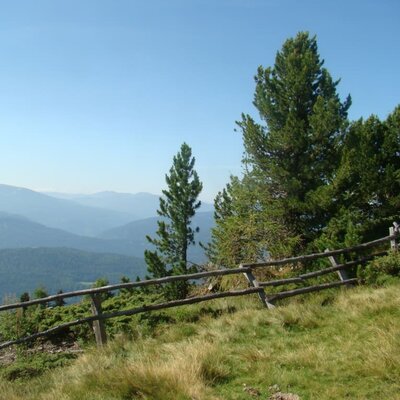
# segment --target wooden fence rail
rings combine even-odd
[[[306,280],[327,274],[333,272],[349,268],[363,263],[371,260],[377,257],[382,256],[388,254],[387,250],[382,252],[376,253],[372,255],[360,258],[359,259],[330,267],[324,269],[298,275],[297,277],[271,281],[265,282],[259,282],[259,287],[278,286],[294,283],[300,283]]]
[[[53,334],[77,325],[92,322],[97,344],[101,346],[107,341],[104,324],[105,320],[121,316],[131,316],[136,314],[203,302],[222,298],[257,294],[263,305],[269,308],[274,308],[273,302],[284,298],[344,285],[348,286],[357,283],[357,279],[348,279],[345,272],[350,267],[364,263],[376,257],[387,254],[386,250],[348,262],[339,265],[333,256],[364,250],[389,241],[391,250],[397,251],[398,247],[397,240],[399,233],[399,226],[394,222],[394,228],[389,229],[389,236],[355,246],[336,250],[327,250],[323,252],[271,261],[241,264],[239,268],[231,269],[222,269],[183,275],[172,276],[156,279],[118,284],[58,294],[39,299],[0,306],[0,311],[16,309],[40,304],[44,304],[61,299],[88,295],[91,299],[92,305],[92,315],[84,318],[61,324],[44,331],[18,339],[0,343],[0,349],[16,344],[22,343]],[[244,274],[249,284],[250,289],[220,292],[157,304],[146,305],[141,307],[104,314],[101,307],[101,293],[122,289],[135,288],[153,285],[158,285],[185,280],[193,280],[235,274]],[[254,269],[304,262],[327,257],[331,262],[331,267],[298,275],[297,277],[262,282],[258,282],[253,273]],[[264,292],[264,287],[285,285],[291,283],[302,283],[306,280],[337,271],[341,281],[309,286],[268,295]]]
[[[358,282],[358,278],[353,278],[347,280],[332,282],[323,284],[315,285],[307,287],[285,291],[278,293],[269,297],[269,301],[273,302],[277,300],[311,292],[323,290],[343,285],[353,284]]]
[[[176,307],[208,301],[228,297],[234,297],[258,293],[264,290],[261,288],[250,288],[243,290],[231,291],[216,293],[173,301],[157,304],[147,305],[133,309],[118,311],[106,314],[98,314],[55,326],[47,330],[22,338],[6,342],[0,344],[0,349],[7,347],[11,345],[23,343],[37,338],[50,335],[71,327],[85,323],[99,321],[103,321],[107,319],[124,316],[130,316],[141,313]],[[97,343],[102,345],[105,342],[100,342],[97,340]],[[96,339],[98,339],[97,334]]]
[[[122,289],[144,287],[144,286],[157,285],[185,280],[192,280],[201,279],[207,277],[222,276],[227,275],[240,274],[244,272],[250,272],[252,268],[237,268],[233,269],[226,269],[182,275],[170,276],[162,278],[133,282],[124,283],[104,286],[99,288],[94,288],[62,293],[39,299],[32,300],[20,303],[9,304],[0,306],[0,311],[10,310],[11,309],[22,308],[33,305],[44,304],[60,299],[72,297],[77,297],[107,292]]]
[[[242,266],[252,268],[283,265],[304,262],[312,260],[354,252],[370,248],[382,243],[390,241],[394,243],[398,235],[397,231],[393,231],[393,233],[388,236],[372,241],[368,242],[358,245],[346,248],[335,250],[326,251],[321,253],[316,253],[294,257],[277,260],[273,260],[269,261],[252,263],[243,263]]]

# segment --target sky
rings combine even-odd
[[[38,190],[71,193],[92,193],[105,190],[134,193],[147,192],[158,194],[165,188],[165,177],[182,142],[189,143],[196,159],[196,169],[203,183],[202,200],[210,202],[229,180],[229,175],[240,175],[243,149],[241,135],[235,131],[235,123],[243,112],[258,117],[252,104],[255,74],[258,66],[272,66],[277,52],[285,40],[302,30],[317,36],[319,52],[334,79],[341,78],[338,90],[343,100],[350,92],[353,103],[348,117],[355,119],[375,114],[384,120],[400,102],[400,0],[339,0],[331,1],[309,0],[86,0],[0,0],[0,183]]]

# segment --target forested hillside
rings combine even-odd
[[[0,298],[3,302],[5,294],[18,295],[26,291],[32,291],[39,286],[45,286],[50,294],[60,289],[65,291],[80,288],[103,276],[111,282],[118,282],[123,275],[127,275],[133,279],[137,276],[144,277],[146,270],[143,256],[145,249],[151,249],[152,245],[146,240],[146,235],[155,233],[157,225],[157,218],[152,218],[133,222],[125,226],[119,227],[104,233],[102,238],[87,237],[48,227],[31,221],[21,216],[0,213]],[[199,213],[194,222],[201,228],[198,239],[204,243],[209,243],[213,222],[212,213]],[[206,260],[205,251],[198,245],[189,247],[189,261],[198,264],[203,264]]]
[[[99,278],[104,277],[112,283],[118,283],[123,275],[133,280],[138,276],[144,278],[146,268],[143,259],[115,254],[94,253],[66,248],[30,248],[28,249],[6,249],[0,250],[0,297],[2,304],[6,297],[18,297],[25,292],[32,292],[39,287],[43,287],[48,293],[55,294],[58,290],[69,291],[90,286]]]

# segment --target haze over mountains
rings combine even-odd
[[[5,185],[0,185],[0,211],[23,216],[31,220],[53,228],[63,229],[75,234],[93,236],[107,229],[130,222],[133,217],[128,213],[124,213],[117,211],[85,206],[70,200],[58,199],[32,190]]]
[[[152,248],[146,239],[146,235],[154,236],[157,229],[157,217],[134,221],[130,223],[103,232],[96,237],[91,237],[73,234],[69,232],[39,224],[21,216],[8,214],[0,212],[0,249],[11,248],[20,248],[57,247],[72,248],[91,252],[104,253],[112,253],[143,258],[144,250]],[[193,226],[200,226],[200,231],[196,238],[197,242],[207,243],[210,238],[210,231],[213,221],[212,213],[198,213],[193,220]],[[203,250],[198,246],[193,246],[188,249],[192,262],[200,263],[204,261]]]
[[[50,192],[44,193],[52,197],[65,200],[70,200],[81,205],[115,211],[130,215],[130,221],[156,216],[157,215],[156,211],[159,204],[159,196],[148,193],[138,193],[134,194],[128,193],[120,193],[109,191],[105,191],[87,195],[81,194],[70,194]]]
[[[133,194],[131,193],[121,193],[110,191],[104,191],[93,194],[86,195],[82,194],[70,194],[50,192],[45,193],[52,197],[53,197],[65,200],[70,200],[81,205],[115,211],[125,214],[129,214],[132,221],[157,216],[157,210],[159,206],[159,196],[149,193],[141,192]],[[206,203],[202,203],[201,212],[209,212],[213,211],[213,205]]]
[[[112,241],[125,242],[129,243],[136,251],[132,254],[138,257],[143,256],[144,250],[146,249],[150,249],[151,247],[146,239],[146,235],[154,237],[157,229],[157,221],[160,217],[154,217],[146,219],[135,221],[119,227],[108,230],[99,235],[99,238]],[[205,261],[204,251],[201,246],[198,245],[199,242],[205,244],[210,243],[211,236],[210,232],[214,222],[212,212],[198,212],[194,217],[192,222],[193,226],[197,226],[201,229],[196,235],[195,240],[197,244],[196,246],[190,246],[188,250],[188,261],[199,264]]]
[[[46,194],[23,188],[0,184],[0,212],[23,217],[50,228],[60,229],[78,235],[95,237],[111,229],[139,220],[157,216],[157,211],[159,203],[159,196],[147,193],[128,194],[130,193],[102,192],[89,195],[54,193]],[[214,209],[210,204],[204,203],[200,212],[210,212]]]
[[[91,237],[77,235],[60,229],[52,228],[46,226],[17,215],[13,215],[4,213],[0,213],[0,249],[11,248],[26,248],[49,247],[64,247],[96,252],[103,253],[114,253],[128,255],[132,255],[135,253],[128,244],[122,241],[105,240]]]
[[[0,249],[14,249],[11,253],[0,250],[0,275],[8,282],[6,287],[0,284],[0,299],[7,293],[19,294],[23,286],[27,292],[41,285],[51,288],[57,287],[66,291],[80,287],[82,280],[93,281],[102,276],[113,282],[118,276],[127,275],[132,279],[144,275],[145,267],[143,256],[144,250],[152,246],[146,241],[146,235],[154,236],[157,229],[156,211],[159,203],[159,196],[147,193],[130,194],[126,193],[102,192],[91,195],[52,193],[46,194],[7,185],[0,185]],[[210,239],[210,230],[213,224],[212,205],[204,204],[194,218],[193,225],[201,228],[195,240],[207,243]],[[190,247],[188,257],[191,262],[200,263],[206,261],[203,249],[199,245]],[[25,278],[20,275],[21,271],[29,272],[29,277],[25,272]],[[79,274],[80,268],[85,278],[81,278]],[[102,268],[91,268],[99,264]]]

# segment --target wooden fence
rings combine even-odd
[[[103,345],[107,339],[104,324],[104,320],[122,316],[130,316],[141,313],[209,301],[215,299],[256,294],[264,306],[268,308],[274,308],[273,302],[281,299],[306,293],[323,290],[343,285],[351,286],[357,283],[357,278],[349,279],[347,272],[349,268],[366,262],[376,257],[387,254],[387,251],[382,251],[342,264],[338,264],[336,256],[360,251],[380,245],[386,242],[390,242],[390,249],[396,252],[398,248],[397,239],[399,232],[399,225],[395,224],[389,230],[389,236],[351,247],[337,250],[325,250],[325,252],[263,262],[241,264],[237,269],[223,269],[161,278],[135,282],[124,283],[58,294],[39,299],[0,306],[0,312],[42,304],[66,298],[81,296],[90,296],[92,315],[55,326],[47,330],[14,340],[0,343],[0,349],[50,335],[74,326],[86,323],[92,323],[96,341],[99,346]],[[194,280],[229,275],[244,274],[249,284],[249,289],[228,291],[209,294],[156,304],[146,305],[137,308],[107,313],[102,313],[101,293],[122,289],[143,287],[153,285],[158,285],[185,280]],[[331,263],[331,267],[302,274],[296,277],[262,282],[258,282],[253,273],[254,269],[301,263],[327,257]],[[276,293],[268,295],[264,289],[271,286],[275,287],[294,283],[304,283],[308,279],[335,272],[340,276],[338,281],[314,285]]]

